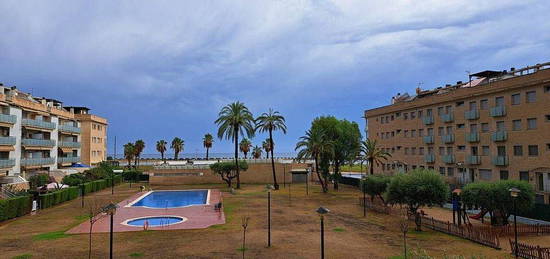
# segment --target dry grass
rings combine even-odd
[[[304,186],[293,185],[291,193],[292,200],[289,202],[288,187],[274,192],[272,204],[272,247],[267,249],[267,221],[266,194],[263,190],[264,185],[246,185],[234,195],[224,193],[224,203],[227,220],[226,224],[198,230],[151,231],[137,232],[115,233],[115,258],[241,258],[241,217],[250,216],[247,234],[246,258],[319,258],[319,218],[314,211],[318,206],[324,206],[332,210],[326,218],[326,248],[327,258],[387,258],[402,254],[402,243],[398,217],[379,214],[369,212],[367,218],[362,218],[362,210],[356,203],[359,193],[354,189],[342,186],[340,191],[322,194],[317,186],[310,187],[310,195],[306,197]],[[0,258],[12,258],[18,256],[25,258],[87,258],[87,234],[67,235],[62,232],[84,221],[85,209],[80,208],[80,200],[75,200],[50,209],[45,210],[34,216],[27,216],[0,224]],[[410,225],[408,247],[415,249],[420,248],[426,250],[428,254],[439,256],[446,255],[485,256],[489,258],[504,258],[507,252],[492,249],[440,233],[429,231],[415,233]],[[130,189],[128,185],[118,186],[115,195],[111,197],[109,189],[87,197],[101,202],[120,201],[136,192],[138,188]],[[106,258],[108,254],[108,234],[93,234],[93,258]],[[158,187],[164,189],[218,188],[224,190],[224,185],[190,185],[180,186]]]

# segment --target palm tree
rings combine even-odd
[[[131,161],[134,159],[136,151],[135,147],[133,143],[129,142],[123,146],[124,148],[124,156],[128,161],[128,167],[131,167]]]
[[[166,147],[167,143],[165,140],[158,140],[156,144],[156,150],[161,153],[161,158],[163,161],[163,163],[167,163],[166,162],[164,155],[164,154],[167,149]]]
[[[264,113],[256,119],[256,129],[262,132],[269,132],[269,143],[271,155],[271,159],[273,178],[275,190],[279,190],[279,186],[277,182],[275,170],[274,159],[273,155],[274,149],[274,143],[272,134],[274,130],[275,131],[279,130],[286,134],[287,128],[285,123],[285,119],[278,111],[274,111],[270,107],[268,113]]]
[[[391,157],[391,154],[377,147],[377,144],[376,140],[372,140],[368,138],[366,140],[361,142],[361,153],[365,160],[368,161],[370,169],[370,174],[373,175],[374,173],[374,164],[375,162],[378,166],[379,165],[384,161]]]
[[[213,140],[213,136],[209,133],[207,133],[203,138],[203,145],[206,149],[206,160],[210,159],[209,158],[209,150],[212,146],[214,141]]]
[[[253,149],[252,153],[255,160],[256,159],[257,159],[261,157],[262,149],[261,147],[257,146],[256,145]]]
[[[266,153],[266,158],[269,159],[269,153],[271,149],[270,144],[268,139],[267,139],[262,142],[262,147]]]
[[[141,154],[143,151],[145,147],[145,145],[144,141],[140,139],[141,140],[137,140],[134,145],[135,149],[135,165],[137,168]]]
[[[215,122],[218,126],[218,138],[223,139],[231,139],[234,143],[235,161],[236,167],[237,189],[240,189],[240,173],[238,161],[238,152],[239,140],[238,142],[239,135],[244,136],[246,132],[247,138],[252,138],[255,132],[253,115],[243,103],[239,102],[235,102],[223,107],[219,113],[218,118]]]
[[[319,166],[319,161],[321,154],[329,153],[332,152],[332,142],[325,140],[324,133],[320,130],[313,130],[311,129],[307,131],[305,136],[300,137],[300,141],[296,145],[295,150],[300,150],[297,155],[297,159],[314,159],[315,165],[315,170],[324,193],[328,191],[328,182],[323,180],[320,173]]]
[[[184,147],[184,140],[180,139],[179,137],[175,137],[172,141],[171,143],[171,147],[170,148],[174,150],[174,159],[177,160],[178,158],[178,154],[183,151]]]
[[[246,138],[243,138],[240,143],[239,146],[240,151],[244,153],[244,158],[247,159],[247,155],[250,150],[250,149],[252,146],[251,142]]]

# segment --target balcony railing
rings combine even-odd
[[[58,157],[58,163],[76,163],[80,162],[80,157]]]
[[[70,125],[59,125],[59,130],[64,132],[75,133],[81,133],[81,129],[77,127]]]
[[[15,159],[7,159],[5,160],[0,160],[0,168],[10,168],[14,166],[15,166]]]
[[[452,113],[447,113],[449,114],[444,114],[440,115],[440,117],[441,121],[445,123],[449,123],[454,121],[454,114]]]
[[[446,144],[449,144],[454,143],[455,139],[455,138],[454,134],[449,134],[441,136],[442,142]]]
[[[29,146],[46,147],[51,147],[55,146],[55,140],[36,139],[22,139],[22,145],[25,146]]]
[[[0,137],[0,145],[15,145],[16,143],[16,139],[15,137],[11,137],[7,136],[8,137]]]
[[[479,142],[480,141],[479,134],[478,132],[470,132],[465,134],[465,138],[466,142],[475,143]]]
[[[55,159],[53,158],[24,158],[22,159],[21,160],[21,165],[24,166],[35,166],[48,165],[55,164]]]
[[[435,161],[435,155],[433,154],[426,154],[424,158],[426,163],[434,163]]]
[[[507,139],[507,132],[503,130],[499,131],[497,131],[493,133],[491,137],[492,141],[496,142],[500,142],[508,140]]]
[[[423,119],[423,123],[426,125],[430,125],[434,123],[434,120],[433,116],[424,116]]]
[[[443,155],[442,157],[442,161],[447,164],[453,164],[455,161],[455,156],[451,154],[452,155]]]
[[[432,144],[434,143],[434,139],[433,135],[429,136],[424,136],[423,138],[423,142],[426,144]]]
[[[507,166],[509,164],[508,157],[506,156],[497,156],[493,157],[493,164],[496,166]]]
[[[16,120],[16,116],[14,115],[0,114],[0,122],[11,124],[15,124]]]
[[[465,119],[470,120],[474,120],[479,119],[479,110],[475,109],[477,110],[473,110],[467,111],[465,113]]]
[[[501,117],[506,115],[506,110],[504,106],[497,106],[490,109],[490,116],[495,117]]]
[[[22,121],[22,125],[25,126],[35,127],[38,128],[52,130],[56,128],[56,124],[51,122],[48,122],[40,120],[28,119],[23,119]]]
[[[75,148],[79,148],[81,147],[81,143],[79,142],[68,142],[60,141],[59,143],[59,147]]]
[[[466,164],[471,165],[477,165],[481,164],[481,160],[480,156],[474,155],[468,155],[466,158]]]

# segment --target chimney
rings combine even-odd
[[[516,68],[512,67],[510,69],[511,72],[515,71],[515,69]]]
[[[460,81],[456,81],[458,82],[455,84],[460,85],[464,82]]]

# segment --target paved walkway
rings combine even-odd
[[[221,224],[225,224],[225,216],[222,210],[217,212],[213,206],[222,200],[220,190],[210,190],[209,205],[199,205],[179,208],[157,209],[138,207],[124,207],[141,196],[146,193],[141,192],[134,195],[118,204],[118,208],[114,217],[114,232],[143,231],[143,227],[130,226],[122,224],[126,220],[135,218],[161,216],[180,216],[188,219],[181,223],[171,225],[154,227],[150,226],[148,230],[163,230],[186,229],[197,229],[206,228],[213,225]],[[105,215],[93,225],[93,233],[109,232],[110,228],[110,217]],[[90,223],[87,221],[66,232],[70,234],[83,233],[89,233]]]

